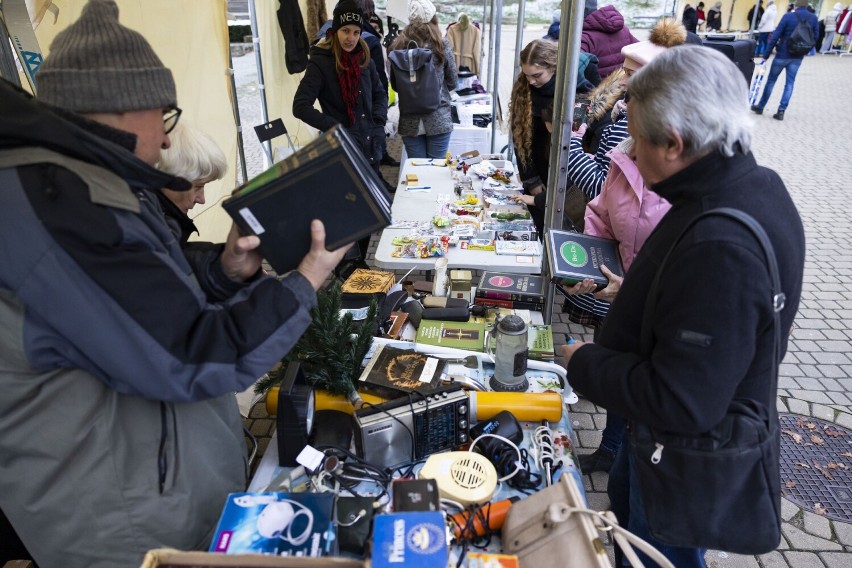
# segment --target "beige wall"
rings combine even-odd
[[[164,64],[172,70],[176,81],[179,105],[183,110],[182,119],[190,122],[213,137],[228,157],[228,172],[223,180],[209,184],[206,191],[207,203],[196,207],[190,212],[195,218],[203,240],[224,241],[231,222],[219,204],[234,189],[237,167],[237,147],[235,123],[230,97],[230,81],[228,73],[228,41],[225,0],[117,0],[122,24],[142,33],[152,45]],[[56,19],[51,11],[44,11],[49,3],[41,0],[28,0],[31,16],[39,23],[35,33],[45,56],[49,56],[49,46],[55,36],[79,17],[86,0],[55,0],[51,3],[58,9]]]

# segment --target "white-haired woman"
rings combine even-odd
[[[629,128],[634,144],[630,154],[649,188],[672,205],[635,258],[595,343],[580,342],[562,348],[572,386],[591,401],[623,416],[636,432],[648,427],[671,436],[697,438],[696,444],[710,442],[706,434],[721,423],[735,398],[772,417],[776,403],[776,373],[801,296],[805,248],[803,225],[791,197],[777,173],[758,165],[750,149],[752,139],[747,87],[738,68],[718,51],[696,46],[681,46],[666,50],[635,74],[629,82]],[[705,567],[703,546],[716,546],[724,539],[725,546],[760,554],[777,548],[778,511],[759,519],[740,504],[755,497],[778,503],[780,488],[778,465],[767,463],[764,487],[748,489],[732,483],[654,491],[640,480],[640,464],[648,464],[641,476],[646,481],[657,474],[651,463],[665,464],[671,444],[660,448],[662,460],[651,461],[653,452],[626,436],[609,474],[608,495],[620,524],[658,548],[678,568]],[[749,214],[763,227],[777,255],[781,286],[786,298],[777,330],[769,276],[761,246],[748,229],[724,217],[708,217],[687,229],[691,221],[703,212],[721,207],[733,208]],[[669,250],[683,230],[687,230],[661,270],[658,291],[652,295],[652,284]],[[694,500],[712,500],[715,506],[698,512]],[[732,471],[721,468],[706,474],[722,479]],[[642,343],[643,330],[650,331],[650,345]],[[665,544],[650,534],[667,534]],[[691,477],[680,477],[676,483],[690,483]],[[645,312],[648,302],[653,302],[653,313]]]
[[[186,243],[190,235],[198,230],[188,213],[195,205],[205,203],[205,184],[222,178],[227,170],[227,161],[225,155],[214,140],[207,134],[181,121],[170,134],[171,144],[170,148],[161,151],[158,168],[170,174],[181,177],[192,183],[192,187],[186,191],[178,191],[162,188],[158,196],[167,219],[177,223],[181,233],[180,240],[182,244]]]

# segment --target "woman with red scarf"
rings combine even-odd
[[[322,132],[338,124],[343,125],[360,147],[372,166],[378,173],[381,158],[388,104],[387,92],[383,87],[367,46],[361,35],[364,18],[353,0],[341,0],[334,9],[330,34],[311,48],[306,72],[296,92],[293,104],[293,116]],[[314,104],[318,99],[322,112],[315,109]]]

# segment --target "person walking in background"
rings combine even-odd
[[[181,234],[181,244],[185,246],[190,235],[199,231],[188,213],[196,204],[205,204],[205,184],[222,178],[227,170],[227,161],[225,155],[213,139],[205,133],[183,122],[176,125],[175,129],[170,133],[171,147],[161,150],[160,157],[157,167],[162,171],[174,176],[180,177],[191,182],[192,186],[188,191],[178,191],[163,187],[157,195],[167,219],[177,224]]]
[[[378,175],[384,140],[384,127],[387,117],[387,90],[383,87],[366,43],[361,37],[363,16],[354,0],[343,0],[335,6],[331,33],[310,48],[310,57],[306,71],[296,91],[293,102],[293,116],[321,131],[326,131],[339,124],[348,131]],[[313,106],[318,99],[322,112]]]
[[[756,49],[756,57],[762,57],[768,56],[766,49],[769,37],[775,27],[775,23],[777,16],[777,7],[774,0],[769,0],[766,9],[761,17],[757,28],[758,34],[758,43]]]
[[[832,48],[836,34],[837,26],[840,22],[838,22],[839,15],[843,10],[843,5],[839,2],[834,5],[832,10],[827,13],[824,19],[825,35],[820,51],[822,53],[828,53]]]
[[[703,31],[706,21],[706,15],[704,9],[704,2],[699,2],[696,9],[697,17],[697,27],[698,31]]]
[[[757,15],[755,19],[755,6],[753,5],[749,10],[747,14],[747,20],[749,28],[752,31],[756,29],[765,11],[763,7],[763,0],[759,0],[757,7]]]
[[[631,423],[676,436],[710,442],[702,433],[712,431],[722,422],[733,399],[745,400],[762,416],[771,415],[767,405],[775,406],[777,393],[770,391],[787,348],[788,334],[800,303],[805,255],[805,237],[802,222],[789,193],[777,173],[758,165],[751,151],[752,122],[748,117],[748,88],[739,69],[719,51],[696,46],[680,46],[665,51],[630,79],[628,111],[633,147],[630,154],[648,187],[672,205],[640,250],[624,279],[595,343],[578,342],[561,347],[572,386],[592,402],[620,415]],[[656,547],[678,568],[705,568],[705,549],[653,537],[651,530],[666,531],[674,524],[691,525],[698,534],[707,521],[676,509],[662,495],[654,495],[654,505],[664,520],[649,528],[647,513],[650,505],[639,484],[639,458],[632,437],[626,435],[610,472],[607,491],[619,524]],[[769,292],[772,286],[761,246],[748,229],[728,219],[714,216],[700,221],[679,242],[660,276],[661,284],[652,298],[651,288],[665,256],[683,230],[699,214],[722,206],[749,213],[763,228],[776,252],[785,304],[780,310],[780,329],[772,325],[776,316]],[[776,479],[765,498],[781,504],[777,465],[770,475]],[[642,340],[643,324],[654,339],[646,348]],[[648,301],[656,302],[652,317],[645,314]],[[623,554],[616,548],[616,566],[622,566]],[[639,558],[646,565],[654,564],[640,551]],[[725,273],[725,286],[719,286],[719,273]],[[706,527],[719,533],[726,527]]]
[[[444,158],[448,149],[453,126],[450,104],[450,91],[456,90],[458,75],[454,54],[448,40],[442,37],[437,18],[435,5],[429,0],[409,0],[409,23],[401,31],[390,47],[389,51],[404,50],[415,45],[421,48],[429,48],[432,53],[432,63],[441,80],[441,94],[438,108],[427,114],[408,114],[400,112],[398,131],[402,138],[408,158],[423,158],[440,159]]]
[[[814,39],[818,34],[818,24],[817,17],[807,9],[808,0],[796,0],[796,10],[786,13],[771,36],[765,53],[760,56],[765,60],[777,46],[776,53],[769,71],[761,98],[756,105],[751,106],[751,110],[758,115],[762,114],[777,80],[783,70],[786,74],[784,90],[777,111],[772,117],[777,120],[783,120],[792,95],[797,74],[805,54],[795,56],[788,51],[787,41],[800,21],[805,21],[811,27]]]
[[[598,58],[598,69],[600,76],[604,78],[621,67],[624,61],[621,50],[624,46],[638,41],[631,33],[624,22],[624,16],[611,4],[597,10],[597,0],[587,0],[585,4],[585,14],[581,39],[581,50],[594,55]]]
[[[714,3],[712,8],[708,12],[706,26],[708,30],[717,32],[721,30],[722,26],[722,16],[721,11],[722,5],[721,1]]]
[[[686,4],[682,16],[682,23],[688,32],[697,33],[698,20],[697,10],[690,5],[691,4]]]

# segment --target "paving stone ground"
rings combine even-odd
[[[771,119],[783,89],[783,79],[778,81],[764,116],[755,116],[753,150],[759,163],[778,172],[792,194],[805,224],[808,253],[801,304],[788,352],[780,369],[778,404],[781,411],[817,417],[852,429],[852,220],[852,114],[848,103],[852,100],[852,57],[822,55],[806,58],[797,77],[795,91],[783,122]],[[836,568],[852,566],[852,525],[818,517],[783,499],[784,536],[778,550],[756,557],[709,551],[706,557],[708,566],[719,568],[785,567],[804,568]],[[576,433],[579,453],[588,453],[596,449],[605,420],[605,410],[583,399],[571,407],[571,420]],[[261,122],[256,92],[256,73],[252,80],[253,55],[234,58],[244,130]],[[571,323],[556,308],[553,323],[557,342],[564,343],[567,336],[592,341],[592,330]],[[596,473],[583,478],[591,507],[601,509],[607,508],[606,474]],[[511,76],[515,31],[503,27],[501,76]],[[254,137],[248,135],[246,153],[250,176],[262,170],[262,150]],[[525,42],[544,33],[532,25],[526,29]],[[389,141],[390,153],[399,158],[399,139]],[[386,179],[394,180],[399,171],[395,168],[382,168]],[[504,106],[510,88],[507,82],[500,90]],[[258,431],[270,425],[264,421]]]

